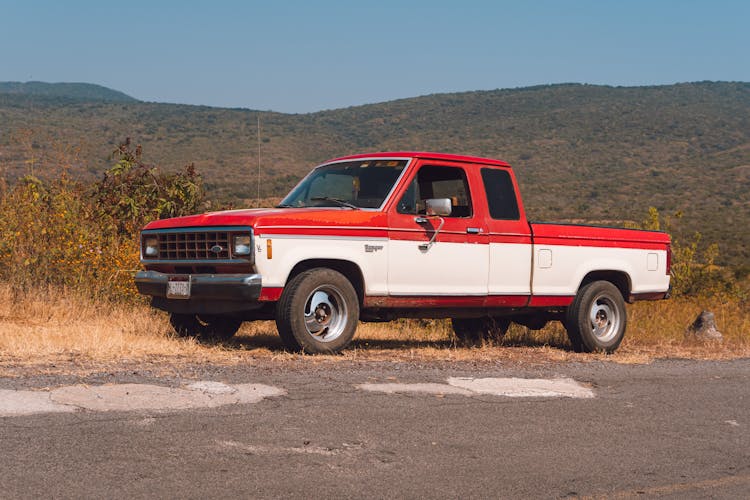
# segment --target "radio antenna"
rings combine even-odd
[[[257,207],[260,207],[260,197],[261,175],[261,132],[260,113],[258,113],[257,118],[257,135],[258,161],[257,184],[257,190],[256,203]]]

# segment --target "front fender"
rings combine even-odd
[[[365,294],[374,295],[387,293],[388,240],[384,238],[347,238],[276,235],[257,238],[256,266],[263,279],[263,287],[283,287],[287,281],[292,270],[299,263],[307,260],[328,259],[352,262],[361,269],[363,277]],[[271,252],[269,257],[269,247]]]

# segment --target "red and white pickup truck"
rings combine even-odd
[[[335,159],[313,169],[275,209],[232,210],[156,221],[147,225],[141,233],[141,258],[145,270],[138,272],[135,279],[139,292],[152,296],[152,306],[171,312],[171,323],[179,334],[229,339],[246,320],[274,319],[286,348],[310,353],[337,352],[349,344],[360,321],[387,321],[398,317],[451,318],[456,335],[467,341],[502,335],[512,321],[537,329],[551,320],[562,320],[575,350],[613,352],[622,341],[626,325],[625,301],[666,299],[670,285],[670,237],[663,232],[527,222],[514,173],[508,163],[492,159],[422,152],[394,152],[356,155]]]

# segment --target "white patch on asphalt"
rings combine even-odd
[[[209,394],[231,394],[237,391],[235,388],[229,385],[220,382],[210,381],[200,381],[188,385],[187,389],[199,391]]]
[[[468,396],[479,395],[488,395],[523,398],[534,397],[558,397],[581,398],[594,398],[593,390],[569,378],[551,379],[497,378],[451,378],[447,379],[448,384],[432,383],[370,383],[358,385],[359,389],[374,392],[380,392],[388,394],[407,393],[422,393],[440,395],[452,394]]]
[[[479,394],[486,394],[511,397],[559,397],[582,398],[594,398],[594,391],[570,378],[550,379],[504,378],[482,378],[478,379],[468,378],[448,378],[448,383],[453,386],[463,388]]]
[[[59,404],[51,401],[49,392],[41,391],[28,391],[0,390],[0,416],[17,416],[38,413],[74,412],[77,408]]]
[[[739,423],[735,420],[726,420],[725,423],[729,424],[731,426],[739,426]]]
[[[182,410],[200,408],[210,408],[235,404],[249,404],[256,403],[266,398],[286,395],[286,390],[262,384],[248,384],[228,385],[223,383],[202,381],[194,383],[184,388],[174,388],[143,384],[125,384],[94,386],[81,385],[60,387],[49,392],[0,390],[0,416],[13,416],[39,413],[72,412],[81,409],[93,411],[173,410]]]

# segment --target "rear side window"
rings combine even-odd
[[[509,174],[506,170],[498,169],[482,168],[481,173],[487,198],[490,215],[492,219],[503,220],[520,220],[519,210],[515,192],[511,178]]]

